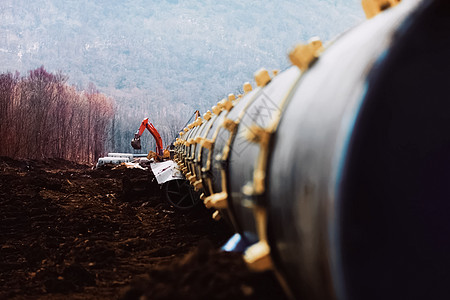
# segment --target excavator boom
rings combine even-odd
[[[140,137],[141,137],[145,129],[146,129],[151,133],[154,138],[156,142],[156,152],[157,154],[162,156],[163,154],[163,143],[160,135],[152,123],[149,122],[148,118],[145,118],[142,122],[132,141],[131,142],[132,147],[135,149],[141,149]]]

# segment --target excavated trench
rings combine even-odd
[[[94,170],[89,167],[62,160],[52,159],[38,161],[30,160],[16,160],[0,157],[0,260],[0,299],[141,299],[189,299],[283,299],[282,292],[272,275],[267,273],[259,274],[248,272],[240,254],[220,252],[219,248],[232,234],[226,225],[211,219],[211,212],[200,206],[188,211],[178,211],[161,200],[161,190],[150,172],[137,169],[107,170]]]

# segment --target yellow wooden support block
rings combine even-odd
[[[211,140],[209,140],[205,138],[206,139],[202,139],[201,142],[202,147],[209,149],[211,149],[213,144],[213,141]]]
[[[208,110],[203,116],[203,118],[207,121],[209,121],[211,118],[211,111]]]
[[[315,36],[317,37],[313,37],[308,40],[308,45],[310,45],[314,51],[318,51],[323,50],[323,44],[319,37]]]
[[[219,107],[222,109],[224,109],[226,101],[228,101],[224,98],[218,102],[217,105]]]
[[[230,119],[226,118],[225,118],[222,124],[222,126],[226,129],[231,132],[234,132],[237,127],[238,123]]]
[[[233,101],[237,98],[236,97],[233,93],[228,94],[228,97],[227,97],[229,101]]]
[[[309,40],[308,44],[299,44],[289,53],[289,57],[293,65],[297,66],[300,70],[304,71],[308,69],[311,63],[316,59],[317,59],[323,50],[323,46],[322,43],[318,37],[315,37]]]
[[[212,111],[215,115],[219,115],[222,110],[222,108],[218,106],[213,106],[212,109]]]
[[[199,181],[195,181],[193,184],[195,191],[198,191],[203,188],[203,185],[201,180],[197,180]]]
[[[220,192],[222,193],[217,193],[207,197],[204,199],[204,203],[207,208],[226,209],[228,206],[227,200],[228,196],[226,192]]]
[[[197,118],[196,122],[195,120],[196,126],[199,126],[203,124],[203,120],[200,116],[199,118]]]
[[[246,94],[250,92],[251,90],[252,92],[252,87],[250,83],[249,82],[245,82],[243,86],[244,93]]]
[[[245,251],[244,255],[244,259],[251,270],[260,272],[270,270],[274,268],[272,260],[270,256],[270,248],[266,241],[259,241],[259,242],[251,246]]]
[[[380,13],[385,10],[396,5],[401,1],[399,0],[362,0],[362,6],[367,18],[369,19],[372,18]]]
[[[195,139],[195,143],[198,144],[200,144],[202,139],[202,137],[201,136],[197,136]]]
[[[195,175],[187,175],[186,173],[186,178],[188,179],[191,184],[193,184],[195,181],[196,177]],[[187,173],[189,174],[191,172]]]
[[[213,213],[212,218],[216,221],[222,220],[221,219],[221,215],[219,211],[217,210]]]
[[[271,79],[269,74],[267,70],[263,68],[262,68],[255,72],[254,77],[256,83],[258,87],[264,87]]]
[[[228,111],[229,111],[233,108],[234,104],[233,105],[232,99],[231,101],[228,97],[228,99],[224,99],[220,102],[223,108],[224,109]]]

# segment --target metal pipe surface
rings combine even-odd
[[[203,193],[205,205],[218,210],[229,218],[233,226],[250,244],[243,256],[253,270],[274,270],[290,297],[301,299],[442,299],[450,296],[447,273],[450,267],[450,11],[447,1],[419,1],[409,0],[381,13],[346,33],[324,48],[316,39],[290,53],[295,65],[273,76],[262,70],[256,77],[257,87],[236,100],[223,101],[215,107],[213,116],[188,130],[176,142],[177,160]]]

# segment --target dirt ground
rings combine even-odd
[[[216,222],[211,219],[211,212],[201,206],[189,211],[176,210],[161,200],[161,190],[150,172],[136,169],[114,170],[94,170],[87,166],[56,159],[41,161],[17,160],[0,156],[0,299],[193,299],[282,299],[283,295],[272,275],[251,273],[246,268],[240,254],[222,252],[217,249],[233,234],[223,222]]]

